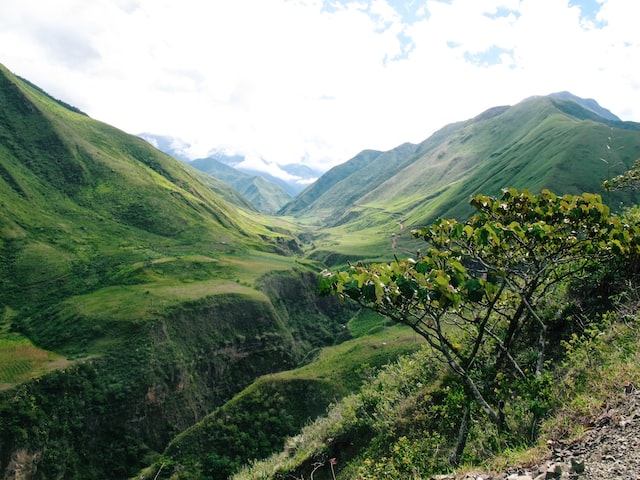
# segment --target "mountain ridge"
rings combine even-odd
[[[373,166],[376,160],[388,159],[395,152],[367,152],[367,162],[361,154],[332,169],[279,211],[316,226],[329,237],[337,235],[339,256],[329,252],[329,245],[320,244],[315,258],[326,259],[329,255],[339,259],[379,258],[375,254],[394,255],[389,244],[411,251],[414,247],[398,227],[415,228],[429,223],[439,216],[463,218],[472,211],[466,199],[476,193],[498,195],[504,187],[527,188],[535,191],[544,188],[565,193],[579,194],[587,191],[599,193],[614,205],[637,201],[637,194],[630,192],[604,192],[602,185],[603,181],[629,168],[640,155],[640,124],[605,118],[575,102],[554,96],[530,98],[511,106],[493,107],[467,120],[446,125],[421,143],[406,150],[402,161],[388,161],[382,170]],[[356,249],[346,246],[358,244]]]
[[[232,187],[241,195],[249,201],[254,208],[263,213],[272,214],[276,212],[291,199],[290,194],[277,184],[266,179],[261,175],[251,175],[243,172],[212,157],[202,159],[190,160],[189,165],[222,181]]]
[[[206,169],[209,164],[216,162],[232,167],[237,171],[252,177],[260,176],[284,190],[289,196],[293,197],[303,190],[305,186],[319,177],[323,173],[301,163],[285,164],[274,163],[270,165],[262,158],[257,158],[256,166],[246,165],[246,157],[241,154],[229,154],[222,152],[211,152],[208,156],[195,158],[190,151],[191,145],[177,138],[165,135],[158,135],[146,132],[137,135],[157,148],[173,157],[188,163],[192,162],[196,165]],[[215,169],[210,174],[218,173]],[[271,173],[274,169],[276,173]]]
[[[609,110],[599,105],[599,104],[595,99],[587,98],[589,99],[582,98],[567,91],[563,91],[561,92],[555,92],[548,95],[546,97],[572,102],[578,104],[583,108],[606,120],[618,122],[622,120]],[[539,97],[534,96],[522,101],[525,101]]]

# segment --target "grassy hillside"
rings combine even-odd
[[[335,342],[350,314],[334,301],[315,296],[317,266],[291,255],[300,249],[292,223],[258,214],[224,184],[160,152],[142,140],[86,116],[0,68],[0,340],[0,472],[37,469],[39,478],[127,478],[164,450],[172,438],[248,386],[258,376],[298,366],[310,351]],[[302,298],[280,298],[279,289],[309,293]]]
[[[505,187],[527,188],[535,192],[543,188],[577,194],[586,191],[600,193],[615,209],[621,202],[628,205],[638,199],[634,192],[603,192],[601,185],[603,181],[627,169],[640,155],[640,128],[638,124],[605,119],[571,101],[549,97],[537,97],[510,107],[496,107],[468,121],[449,125],[415,147],[403,146],[389,152],[367,152],[332,170],[282,210],[305,222],[319,227],[313,240],[316,251],[314,258],[335,264],[348,260],[385,258],[414,251],[416,244],[407,238],[407,230],[429,223],[438,216],[464,218],[472,212],[467,200],[476,192],[496,196]],[[387,168],[380,168],[376,162],[382,162]]]
[[[348,335],[355,337],[338,345],[314,351],[308,358],[309,363],[296,369],[262,377],[222,406],[174,439],[163,456],[151,466],[139,474],[138,478],[224,478],[245,464],[248,459],[261,458],[280,450],[285,439],[325,412],[328,405],[358,390],[373,373],[399,356],[415,352],[423,343],[409,328],[390,325],[382,326],[379,315],[361,311],[348,324]]]
[[[225,261],[225,255],[243,255],[251,251],[280,254],[295,248],[294,238],[275,220],[266,222],[249,211],[233,206],[213,191],[215,180],[208,178],[206,185],[201,174],[157,151],[143,141],[68,109],[2,70],[0,78],[0,183],[1,218],[2,286],[0,302],[17,311],[27,304],[35,310],[41,303],[119,285],[192,282],[212,277],[232,283],[241,275],[244,267],[234,268],[235,262]],[[281,257],[264,255],[259,262],[270,265],[257,271],[271,270],[273,262],[283,268]],[[227,190],[218,182],[220,192]]]

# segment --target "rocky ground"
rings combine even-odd
[[[640,390],[631,386],[626,388],[626,395],[617,405],[605,408],[599,417],[593,421],[585,435],[577,441],[570,443],[559,442],[551,445],[552,453],[545,461],[533,467],[525,467],[513,468],[501,473],[473,473],[462,477],[444,476],[436,480],[537,480],[560,479],[591,480],[640,480]]]

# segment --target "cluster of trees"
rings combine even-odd
[[[537,422],[545,411],[539,396],[543,390],[550,335],[573,317],[550,306],[549,299],[564,293],[569,281],[592,275],[601,265],[622,260],[626,264],[636,262],[640,251],[640,226],[612,213],[599,195],[591,194],[558,196],[546,190],[537,195],[509,188],[498,198],[478,194],[471,201],[477,212],[465,222],[442,218],[428,227],[412,231],[412,235],[425,240],[427,247],[412,258],[371,265],[357,264],[342,272],[323,272],[320,291],[348,298],[397,322],[408,325],[423,337],[431,347],[435,361],[443,362],[459,380],[464,396],[464,413],[459,421],[457,441],[450,462],[458,464],[465,448],[471,416],[478,413],[486,415],[501,433],[508,431],[509,401],[515,395],[529,395],[532,423]],[[563,325],[559,328],[571,329],[571,325]]]

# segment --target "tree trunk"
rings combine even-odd
[[[457,467],[460,463],[461,458],[465,448],[470,428],[470,420],[471,406],[468,401],[464,408],[464,411],[459,428],[455,450],[449,459],[451,466]]]
[[[547,326],[543,323],[539,334],[538,345],[537,359],[536,366],[536,376],[541,376],[544,369],[544,365],[546,342]]]
[[[488,403],[478,388],[474,381],[467,372],[462,372],[463,379],[464,379],[473,397],[482,409],[496,426],[500,429],[502,428],[502,423],[500,419],[499,415]]]
[[[456,360],[451,353],[446,348],[442,348],[441,351],[445,357],[447,362],[452,370],[462,377],[469,393],[491,420],[501,430],[502,424],[499,415],[489,404],[484,397],[473,379],[470,375]]]

